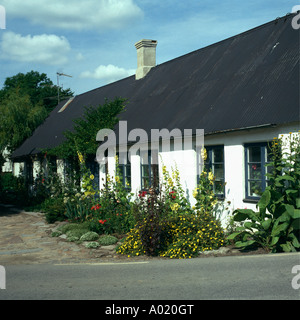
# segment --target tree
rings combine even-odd
[[[126,100],[121,98],[116,98],[112,101],[106,100],[104,104],[96,107],[86,107],[83,117],[74,120],[74,127],[73,131],[66,131],[64,134],[66,139],[62,144],[57,147],[47,151],[47,154],[51,155],[55,155],[63,159],[76,159],[78,152],[85,156],[95,155],[99,144],[96,140],[96,136],[99,130],[107,128],[112,130],[119,120],[117,116],[124,110]]]
[[[0,154],[6,149],[11,152],[21,145],[25,139],[29,137],[37,126],[41,124],[47,115],[46,108],[40,104],[33,105],[29,95],[21,94],[19,89],[10,89],[9,93],[7,93],[5,98],[1,101],[0,110]]]
[[[6,78],[3,88],[0,91],[0,104],[2,104],[3,100],[7,98],[11,90],[19,89],[19,95],[29,95],[32,105],[40,104],[44,105],[48,113],[50,113],[58,103],[57,99],[58,93],[57,86],[49,79],[45,73],[40,73],[36,71],[31,71],[25,74],[19,73],[14,76]],[[74,95],[74,93],[69,89],[62,90],[64,89],[59,88],[59,94],[61,100],[65,99]]]
[[[19,73],[14,76],[6,78],[3,88],[0,91],[0,171],[5,160],[3,156],[3,151],[6,150],[10,153],[22,144],[45,119],[49,114],[57,105],[58,87],[54,85],[45,73],[40,73],[36,71],[31,71],[25,74]],[[73,92],[69,89],[64,90],[59,87],[59,94],[61,99],[65,99],[69,97],[73,96]]]

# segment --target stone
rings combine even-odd
[[[200,252],[198,253],[205,255],[221,255],[226,254],[232,250],[229,248],[224,247],[220,247],[220,248],[216,250],[212,250]]]
[[[103,246],[102,244],[101,249],[110,250],[114,250],[116,247],[116,245],[111,245]]]

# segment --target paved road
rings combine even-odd
[[[6,272],[6,290],[0,290],[0,300],[11,299],[36,299],[40,300],[55,299],[77,299],[86,300],[90,299],[113,300],[191,300],[214,299],[287,299],[300,300],[300,291],[292,288],[292,279],[297,275],[292,273],[293,266],[300,265],[300,253],[296,254],[257,255],[245,256],[215,257],[185,260],[155,260],[140,262],[84,264],[59,264],[9,265],[5,266]],[[300,285],[299,277],[293,281]]]

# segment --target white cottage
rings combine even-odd
[[[147,151],[135,150],[121,167],[124,182],[135,193],[150,187],[154,169],[161,176],[163,164],[169,170],[176,165],[180,172],[181,180],[191,204],[193,203],[192,193],[198,182],[200,167],[197,137],[197,130],[204,130],[204,144],[208,155],[206,164],[216,176],[214,187],[219,198],[231,203],[231,208],[254,208],[267,183],[265,175],[265,165],[268,161],[268,143],[275,137],[285,136],[299,131],[299,31],[292,28],[291,22],[294,15],[290,14],[232,37],[156,66],[156,53],[157,41],[144,39],[135,44],[138,58],[136,75],[76,96],[70,101],[61,102],[46,120],[22,146],[13,153],[14,164],[25,161],[29,174],[38,165],[37,158],[42,149],[54,147],[64,140],[63,131],[73,129],[73,120],[83,115],[85,106],[96,106],[103,103],[106,99],[113,99],[117,96],[128,99],[126,110],[120,117],[122,124],[126,124],[128,147],[136,145],[136,128],[150,138],[152,129],[169,133],[176,129],[183,135],[187,129],[191,137],[189,145],[185,145],[177,139],[171,139],[170,149],[164,149],[160,142],[153,150]],[[106,165],[93,163],[94,173],[99,180],[99,187],[108,170],[111,174],[115,169],[115,158],[110,156]],[[58,170],[63,167],[63,161],[57,158]],[[116,127],[117,136],[122,131]]]

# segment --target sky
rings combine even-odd
[[[137,56],[134,44],[142,39],[157,40],[156,63],[160,64],[248,30],[292,12],[293,7],[300,4],[299,0],[251,0],[247,1],[225,0],[78,0],[0,0],[0,88],[2,88],[6,78],[11,77],[20,72],[26,73],[32,70],[46,73],[56,86],[58,77],[60,87],[71,89],[77,95],[134,74],[137,66]],[[57,76],[57,72],[71,76]],[[4,23],[5,29],[1,28]]]

